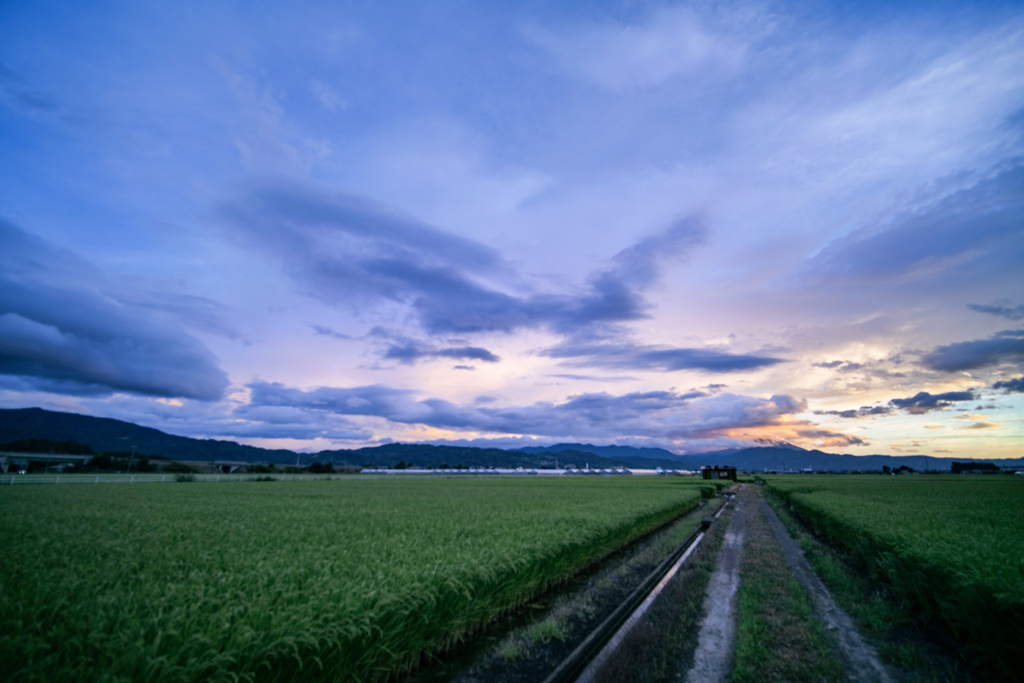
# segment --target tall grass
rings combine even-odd
[[[422,480],[310,482],[285,486],[248,484],[152,487],[13,487],[0,493],[0,677],[10,680],[111,680],[183,681],[382,680],[412,668],[424,654],[449,647],[483,624],[641,534],[698,504],[701,489],[677,478],[622,478],[559,480]]]
[[[832,540],[875,576],[890,583],[907,604],[942,623],[970,648],[986,657],[1004,675],[1017,680],[1024,669],[1024,526],[1024,482],[1015,477],[916,476],[892,477],[868,476],[799,477],[767,477],[767,482],[819,534]]]

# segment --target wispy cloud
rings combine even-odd
[[[622,343],[577,343],[569,342],[544,350],[543,355],[558,359],[567,359],[566,364],[582,367],[599,367],[655,370],[668,372],[686,370],[725,373],[747,371],[771,366],[786,361],[772,356],[753,354],[739,354],[704,348],[678,348]]]
[[[1013,321],[1024,319],[1024,305],[1017,305],[1017,306],[993,304],[989,305],[973,304],[967,304],[969,309],[979,312],[1006,318]]]
[[[733,37],[713,33],[690,8],[679,6],[671,7],[661,6],[654,9],[650,14],[635,22],[610,22],[582,24],[558,31],[533,26],[525,31],[529,39],[552,56],[563,70],[607,89],[618,91],[656,86],[678,76],[691,76],[709,71],[726,72],[736,69],[742,61],[745,47]]]
[[[288,183],[267,181],[220,205],[219,214],[234,238],[279,260],[292,278],[303,286],[307,294],[336,306],[383,299],[409,304],[424,330],[431,334],[495,332],[511,332],[519,328],[546,327],[560,333],[574,332],[591,325],[623,322],[644,318],[647,306],[641,292],[655,280],[664,260],[681,257],[702,241],[704,228],[696,217],[674,222],[663,231],[616,254],[609,268],[594,273],[581,292],[516,294],[494,288],[487,280],[520,281],[517,272],[494,249],[442,230],[366,198]]]
[[[918,207],[895,217],[882,226],[866,228],[835,241],[808,262],[802,276],[805,287],[847,288],[853,285],[884,287],[921,281],[938,282],[941,292],[965,278],[979,277],[988,270],[1009,275],[1024,257],[1024,248],[1019,239],[1019,218],[1024,210],[1024,165],[1013,165],[994,174],[927,207]]]

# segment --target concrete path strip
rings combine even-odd
[[[746,524],[747,495],[742,490],[736,499],[737,505],[733,513],[708,586],[705,601],[707,613],[702,623],[693,665],[687,676],[688,683],[714,683],[727,681],[732,665],[732,653],[735,642],[737,594]]]
[[[811,597],[817,616],[836,640],[848,664],[847,679],[860,683],[888,683],[892,680],[873,647],[863,639],[852,620],[834,601],[828,589],[817,576],[797,542],[791,538],[775,511],[764,500],[762,496],[758,496],[758,504],[765,506],[768,520],[783,549],[785,555],[794,575]]]

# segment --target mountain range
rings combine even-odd
[[[731,465],[746,471],[780,470],[851,471],[881,471],[884,465],[893,468],[908,466],[918,471],[949,471],[953,460],[923,455],[892,456],[835,454],[803,449],[789,444],[778,444],[713,452],[697,455],[678,455],[664,449],[568,443],[514,450],[417,444],[392,444],[356,449],[327,450],[312,454],[280,449],[265,449],[222,440],[189,438],[119,420],[32,408],[20,409],[0,409],[0,445],[31,439],[80,442],[99,452],[127,452],[134,448],[139,455],[157,456],[182,461],[225,461],[308,465],[313,462],[331,462],[336,465],[389,466],[402,462],[424,467],[452,466],[481,467],[542,467],[569,466],[598,468],[619,467],[698,470],[702,465]],[[998,461],[1001,467],[1024,467],[1024,458]]]

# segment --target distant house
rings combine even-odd
[[[730,466],[701,466],[702,478],[706,480],[728,480],[737,481],[737,476],[736,467]]]
[[[230,461],[220,460],[214,462],[214,466],[223,473],[227,474],[232,473],[247,472],[249,467],[252,463],[241,461]]]

